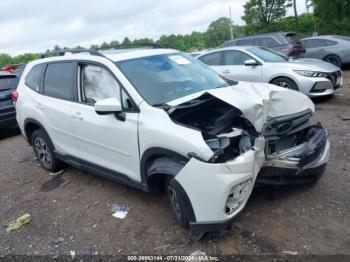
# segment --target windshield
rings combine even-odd
[[[184,53],[172,53],[145,57],[117,62],[116,64],[134,86],[144,99],[151,105],[161,105],[173,100],[201,91],[211,89],[228,86],[227,82],[212,70],[201,62]]]
[[[0,91],[1,91],[9,89],[13,89],[17,87],[17,79],[15,75],[7,75],[5,76],[0,76]]]
[[[265,62],[285,62],[289,60],[290,59],[286,56],[282,54],[267,48],[259,47],[254,47],[247,50],[251,52],[251,53],[255,55],[261,59]]]

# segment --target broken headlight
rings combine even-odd
[[[246,152],[252,148],[252,143],[250,138],[246,135],[241,135],[233,137],[225,136],[221,136],[211,139],[206,140],[207,144],[214,153],[214,155],[209,162],[225,162],[233,159],[242,153]]]

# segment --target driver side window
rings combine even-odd
[[[81,86],[81,101],[90,104],[95,104],[97,101],[113,97],[118,98],[120,97],[120,88],[119,84],[109,71],[99,66],[93,65],[83,65],[80,72],[81,76],[80,78]]]
[[[234,50],[224,51],[223,64],[224,65],[244,65],[245,61],[253,58],[243,52]]]

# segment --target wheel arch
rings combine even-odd
[[[28,143],[31,145],[32,143],[31,139],[34,132],[35,131],[39,129],[43,130],[47,135],[48,133],[41,123],[36,120],[31,118],[26,118],[24,122],[24,131],[25,135],[27,138]]]
[[[175,176],[189,160],[188,158],[176,152],[166,149],[158,147],[154,147],[146,150],[142,155],[140,163],[140,170],[142,182],[151,188],[153,183],[157,183],[166,175],[171,176]]]
[[[324,56],[322,59],[324,62],[326,58],[330,56],[334,56],[338,58],[340,62],[340,64],[343,64],[343,62],[340,56],[334,53],[329,53],[325,55]]]

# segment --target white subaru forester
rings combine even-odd
[[[302,93],[263,83],[236,82],[224,79],[203,63],[177,50],[157,48],[139,48],[137,49],[111,50],[106,52],[88,51],[35,60],[27,65],[13,98],[17,112],[17,120],[23,135],[33,147],[38,160],[44,168],[50,171],[60,170],[62,162],[146,191],[157,191],[164,185],[170,199],[170,204],[176,220],[181,226],[197,231],[213,231],[229,226],[233,219],[244,207],[255,185],[303,183],[316,181],[324,171],[329,157],[329,144],[326,132],[320,124],[313,124],[310,119],[314,112],[314,104]]]

